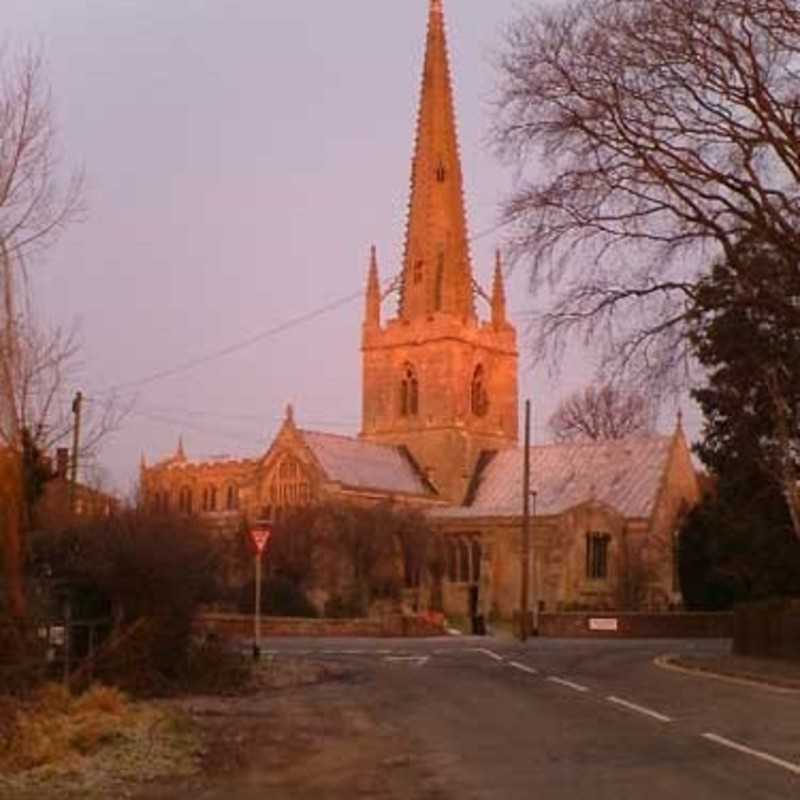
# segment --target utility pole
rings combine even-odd
[[[539,612],[541,588],[540,583],[541,578],[540,573],[540,565],[536,555],[535,542],[532,550],[533,572],[532,603],[533,612],[532,615],[532,636],[538,636],[539,632]],[[537,507],[537,491],[534,490],[529,493],[532,499],[530,522],[531,528],[535,528],[535,522]]]
[[[523,484],[522,488],[523,500],[523,509],[521,553],[521,582],[519,639],[524,642],[528,637],[530,552],[530,427],[531,405],[530,400],[526,400],[525,409],[524,452]]]
[[[75,501],[79,453],[81,413],[83,399],[82,392],[78,391],[75,396],[72,406],[72,412],[75,418],[73,429],[73,441],[72,456],[70,468],[70,510],[74,513],[76,505]]]

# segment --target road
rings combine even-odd
[[[533,639],[524,645],[487,638],[455,637],[431,640],[266,640],[263,648],[273,659],[293,655],[354,665],[364,677],[363,695],[373,713],[410,737],[451,797],[485,800],[527,798],[612,800],[678,798],[710,800],[793,798],[800,797],[800,694],[775,691],[666,670],[653,664],[656,657],[666,653],[715,653],[728,646],[724,642],[571,640]]]

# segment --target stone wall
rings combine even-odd
[[[576,613],[547,613],[539,616],[539,632],[541,636],[560,638],[730,638],[733,634],[734,621],[732,613],[603,613],[580,612]]]
[[[427,637],[444,635],[444,618],[440,615],[396,615],[372,619],[326,619],[261,617],[261,636],[266,637],[354,637],[382,638],[387,637]],[[195,618],[194,627],[196,632],[216,635],[223,639],[252,638],[254,633],[254,621],[251,615],[208,613]]]

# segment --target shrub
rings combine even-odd
[[[281,576],[276,576],[263,581],[261,589],[261,610],[264,615],[275,616],[312,618],[318,616],[317,610],[304,591],[289,578]],[[239,609],[241,613],[252,614],[254,610],[254,595],[255,591],[254,582],[252,581],[243,588],[240,598]]]

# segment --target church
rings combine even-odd
[[[448,541],[448,567],[442,594],[446,613],[490,613],[508,618],[519,605],[524,453],[519,444],[518,348],[516,331],[507,316],[502,262],[498,254],[491,290],[483,291],[473,276],[442,0],[430,0],[427,40],[411,174],[411,190],[396,316],[385,319],[378,254],[373,246],[368,263],[362,331],[362,428],[357,437],[303,429],[291,407],[268,450],[258,459],[190,460],[181,441],[175,454],[141,470],[142,500],[155,510],[197,514],[223,531],[238,528],[243,520],[265,519],[278,522],[295,507],[323,501],[400,504],[422,509]],[[676,565],[676,534],[683,516],[699,499],[698,483],[680,421],[670,436],[645,436],[610,442],[541,445],[531,448],[532,553],[530,578],[541,610],[638,608],[663,609],[681,604]],[[487,318],[478,316],[478,300],[486,300]]]

